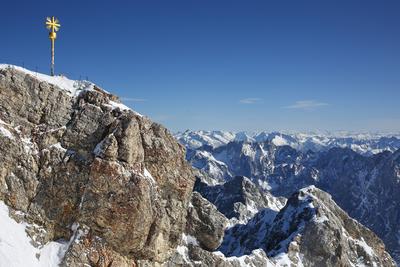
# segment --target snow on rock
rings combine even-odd
[[[75,96],[78,93],[83,90],[91,90],[94,88],[94,84],[86,81],[79,81],[71,80],[62,75],[52,76],[47,75],[36,72],[31,71],[21,67],[7,64],[0,64],[0,69],[4,69],[9,68],[24,72],[25,73],[37,78],[38,79],[58,87],[64,90],[68,91],[71,96]]]
[[[179,245],[176,250],[176,251],[183,259],[185,263],[189,263],[190,261],[190,259],[188,253],[188,248],[185,246]]]
[[[271,267],[289,267],[292,265],[277,265],[266,256],[264,251],[260,249],[256,250],[254,250],[251,254],[238,257],[234,256],[229,257],[225,257],[222,253],[218,252],[213,252],[214,255],[219,257],[224,261],[233,265],[231,266],[250,267],[256,267],[260,266]]]
[[[198,247],[199,243],[198,240],[194,237],[190,235],[184,234],[183,232],[182,237],[182,239],[185,245],[190,245],[188,244],[197,245]]]
[[[8,64],[0,64],[0,69],[11,69],[23,72],[49,84],[56,86],[63,90],[67,91],[70,96],[75,97],[79,95],[83,91],[89,90],[93,90],[97,86],[93,83],[88,81],[80,80],[72,80],[62,75],[51,76],[44,74],[32,71],[21,67]],[[123,104],[115,101],[109,100],[109,105],[114,109],[118,108],[121,110],[130,110],[139,116],[143,116],[142,115]],[[101,90],[108,94],[110,93],[101,88]]]
[[[6,128],[10,126],[10,125],[6,123],[0,119],[0,135],[2,135],[12,140],[14,139],[14,137],[12,133]]]
[[[288,143],[285,139],[280,136],[275,136],[271,141],[274,145],[279,146],[289,145],[288,144]]]
[[[156,181],[155,180],[149,171],[145,168],[144,169],[144,174],[143,172],[144,177],[150,180],[152,184],[156,184]]]
[[[261,191],[249,178],[242,176],[236,176],[227,182],[216,185],[210,185],[204,182],[199,178],[196,182],[194,190],[200,193],[205,198],[216,206],[220,212],[224,214],[229,220],[231,218],[230,225],[238,223],[245,223],[255,215],[259,211],[263,209],[268,208],[272,213],[276,213],[284,206],[285,200],[284,198],[276,198],[268,192]]]
[[[105,143],[106,139],[104,139],[96,145],[93,151],[93,154],[96,156],[101,156],[101,153],[102,155],[104,149],[103,147]]]
[[[14,137],[11,132],[0,124],[0,135],[4,136],[10,139],[14,139]]]
[[[134,112],[137,116],[143,117],[143,115],[137,112],[132,110],[132,109],[125,105],[124,104],[113,101],[109,101],[110,105],[113,109],[119,108],[121,110],[130,110]]]
[[[225,232],[224,241],[219,249],[227,258],[232,257],[240,258],[246,255],[253,254],[255,250],[261,249],[265,251],[269,260],[277,266],[395,266],[388,253],[382,250],[383,243],[369,230],[348,216],[332,199],[330,195],[314,186],[309,186],[300,190],[289,198],[285,207],[277,213],[271,213],[270,209],[265,209],[256,214],[252,219],[245,224],[239,224]]]
[[[21,140],[24,147],[24,151],[28,154],[36,155],[38,153],[38,149],[36,144],[33,142],[32,141],[30,137],[22,137]]]
[[[59,150],[65,152],[68,150],[63,147],[62,146],[60,142],[57,143],[52,145],[51,144],[50,148],[54,148]]]
[[[178,133],[174,136],[183,143],[188,145],[188,147],[193,148],[198,148],[204,145],[207,145],[215,148],[222,145],[226,144],[230,142],[235,139],[235,134],[230,132],[218,131],[191,131],[187,130],[189,131]]]
[[[16,140],[12,141],[0,134],[1,189],[1,198],[13,208],[27,212],[27,218],[43,226],[48,232],[45,237],[40,236],[39,241],[68,235],[70,224],[77,220],[95,232],[96,236],[90,236],[92,241],[98,236],[103,241],[90,244],[86,248],[74,246],[77,251],[92,251],[101,246],[101,253],[107,255],[106,262],[101,264],[109,266],[114,259],[108,255],[114,255],[125,262],[150,259],[155,262],[162,262],[166,260],[171,249],[175,249],[179,242],[178,238],[171,238],[182,234],[185,224],[186,209],[193,186],[194,178],[191,167],[184,160],[184,150],[164,127],[148,119],[136,116],[124,106],[117,103],[117,97],[109,94],[97,87],[80,89],[62,77],[48,77],[20,69],[2,65],[0,71],[1,119],[12,124],[14,129],[3,126],[15,135]],[[115,131],[119,133],[112,139],[104,158],[93,156],[93,150],[106,136]],[[91,260],[87,254],[77,259],[68,252],[65,260],[76,261],[76,266],[80,266]],[[31,248],[32,254],[53,253],[57,245],[65,242],[57,242],[45,247],[47,250]],[[22,266],[41,266],[34,260]],[[157,178],[158,186],[151,185],[152,175]],[[101,188],[92,183],[93,179],[101,183]],[[152,173],[144,172],[145,165]],[[27,231],[31,236],[30,226]]]

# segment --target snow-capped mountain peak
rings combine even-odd
[[[175,134],[176,138],[189,149],[197,149],[205,145],[215,148],[226,145],[230,142],[243,142],[256,143],[269,142],[277,146],[283,146],[287,145],[304,152],[311,150],[315,152],[327,150],[334,147],[348,147],[359,153],[367,155],[375,154],[384,151],[394,151],[400,148],[400,133],[357,133],[345,132],[323,133],[290,133],[268,132],[265,131],[256,133],[246,132],[203,131],[186,131]]]

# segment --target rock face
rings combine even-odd
[[[201,247],[209,251],[213,251],[220,246],[228,221],[223,214],[218,211],[215,206],[210,203],[205,199],[197,192],[193,192],[191,201],[191,205],[189,206],[186,230],[186,234],[187,233],[195,238],[199,243]]]
[[[23,69],[2,67],[0,71],[0,149],[0,199],[12,208],[26,213],[25,221],[38,223],[45,229],[44,242],[61,239],[70,240],[73,234],[72,225],[80,224],[74,232],[82,233],[69,248],[61,262],[66,266],[80,266],[84,263],[95,266],[131,266],[136,260],[149,260],[153,262],[163,262],[175,251],[186,225],[186,213],[194,182],[194,176],[190,167],[185,160],[185,150],[166,129],[118,103],[115,97],[92,84],[72,81],[62,77],[50,77],[29,72]]]

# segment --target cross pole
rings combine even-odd
[[[50,30],[49,37],[49,38],[51,42],[51,76],[54,76],[54,63],[55,45],[55,41],[57,37],[57,35],[56,33],[59,29],[61,25],[59,23],[58,19],[56,19],[53,15],[51,18],[49,17],[46,18],[46,28]]]

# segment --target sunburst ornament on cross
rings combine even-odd
[[[53,16],[51,17],[47,17],[46,20],[46,27],[50,30],[49,37],[50,41],[51,39],[51,76],[54,76],[54,51],[55,41],[57,37],[57,33],[56,33],[59,29],[61,25],[59,23],[58,19]]]

